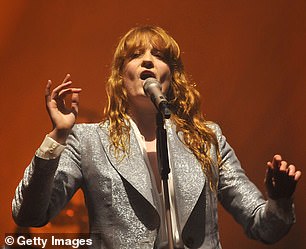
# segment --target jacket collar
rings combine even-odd
[[[145,162],[141,156],[141,150],[138,142],[134,133],[131,128],[130,137],[130,151],[129,155],[124,157],[121,161],[116,158],[112,149],[109,138],[108,121],[96,128],[99,135],[106,154],[111,164],[121,177],[125,179],[128,183],[129,182],[154,208],[155,206],[152,194],[152,187],[150,175],[147,167]]]
[[[169,119],[166,123],[168,146],[169,152],[170,166],[174,183],[174,192],[176,199],[181,229],[185,224],[198,200],[205,185],[205,177],[201,168],[201,166],[191,151],[185,146],[177,135],[175,126]],[[152,194],[152,187],[150,175],[137,140],[134,130],[131,128],[130,137],[130,154],[121,161],[119,162],[111,151],[110,141],[109,140],[108,121],[98,127],[98,132],[107,156],[110,162],[117,172],[137,190],[154,208],[155,206]]]

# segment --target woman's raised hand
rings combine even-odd
[[[295,190],[297,183],[301,177],[301,171],[297,170],[295,166],[284,161],[280,155],[274,155],[272,162],[267,162],[267,168],[265,180],[265,183],[269,197],[273,199],[287,198],[291,198]]]
[[[70,74],[67,74],[65,78],[62,83],[56,87],[51,91],[52,83],[50,79],[46,85],[45,94],[46,107],[52,123],[53,125],[53,130],[49,134],[49,136],[58,142],[64,144],[72,128],[75,123],[78,113],[79,101],[79,94],[82,89],[80,88],[75,88],[71,87],[72,83]],[[70,102],[71,99],[71,104],[66,102]]]

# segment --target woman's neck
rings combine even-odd
[[[146,141],[151,141],[155,139],[156,137],[156,111],[150,110],[142,110],[144,109],[137,110],[133,109],[131,110],[130,111],[130,116],[137,126],[140,132],[145,138]]]

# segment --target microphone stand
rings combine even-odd
[[[168,174],[170,173],[168,153],[166,131],[164,127],[164,119],[170,119],[171,112],[165,103],[165,105],[161,112],[159,111],[156,116],[156,123],[157,127],[156,134],[157,141],[156,145],[158,162],[159,169],[163,185],[164,200],[165,208],[165,215],[167,232],[168,242],[168,249],[174,249],[173,232],[171,218],[170,207],[168,181]]]

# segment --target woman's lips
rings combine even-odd
[[[141,71],[140,78],[140,79],[145,80],[146,80],[146,79],[151,77],[156,78],[155,74],[151,71],[147,70],[146,70],[142,72]]]

